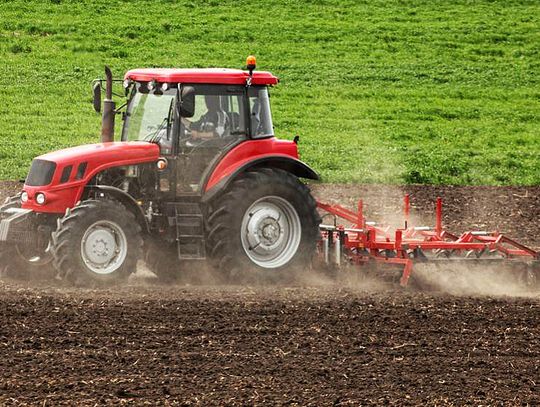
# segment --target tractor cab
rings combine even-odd
[[[179,69],[174,71],[152,70],[139,70],[127,72],[124,84],[128,98],[124,124],[121,137],[121,141],[147,141],[159,144],[161,154],[174,168],[174,174],[169,174],[174,180],[175,193],[200,193],[204,180],[203,173],[222,154],[240,143],[250,139],[270,138],[274,136],[267,85],[273,84],[275,77],[270,77],[260,85],[253,85],[248,87],[244,84],[198,83],[193,81],[198,79],[207,81],[209,73],[216,70],[185,70]],[[235,70],[218,70],[224,75],[236,74]],[[151,76],[160,80],[143,80]],[[192,81],[187,84],[181,81]]]

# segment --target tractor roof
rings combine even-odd
[[[128,71],[125,75],[125,79],[130,79],[136,81],[150,81],[180,83],[198,83],[221,84],[232,85],[234,84],[241,85],[245,84],[249,76],[248,72],[238,69],[213,68],[191,69],[150,68],[145,69],[136,69]],[[253,74],[252,85],[274,85],[278,83],[278,78],[269,72],[261,71],[255,71]]]

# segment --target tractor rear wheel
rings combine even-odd
[[[127,279],[130,274],[136,271],[137,260],[141,253],[142,244],[141,227],[137,222],[134,215],[118,202],[110,200],[87,200],[74,207],[60,221],[57,229],[52,236],[52,250],[54,257],[54,264],[58,272],[58,276],[74,285],[83,286],[94,286],[118,283]]]
[[[249,280],[253,277],[275,279],[294,277],[295,272],[309,265],[316,248],[316,243],[319,233],[320,217],[316,209],[316,203],[312,196],[308,187],[299,181],[297,177],[283,170],[266,168],[247,172],[240,178],[234,181],[228,191],[217,200],[209,209],[207,228],[208,253],[215,267],[229,280]]]

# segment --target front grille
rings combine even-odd
[[[49,161],[38,159],[34,159],[31,166],[29,173],[26,179],[25,184],[29,186],[44,186],[50,184],[52,180],[56,167],[56,163]]]

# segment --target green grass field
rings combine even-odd
[[[284,139],[300,135],[302,157],[329,182],[469,184],[540,184],[540,1],[464,1],[436,0],[396,1],[305,1],[198,1],[63,1],[4,1],[0,5],[0,122],[0,179],[23,178],[33,157],[49,150],[98,140],[100,120],[91,107],[91,81],[102,74],[105,63],[120,77],[128,68],[159,66],[173,67],[242,66],[248,53],[257,55],[259,68],[277,73],[282,82],[272,92],[275,133]]]

